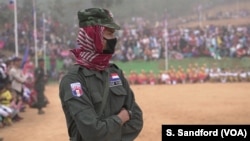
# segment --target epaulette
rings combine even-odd
[[[113,67],[120,70],[120,69],[116,64],[112,63],[109,64],[111,68]]]
[[[73,74],[77,74],[80,68],[80,66],[78,65],[73,65],[73,68],[72,66],[68,72]]]

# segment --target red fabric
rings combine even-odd
[[[130,83],[133,84],[137,83],[137,78],[136,74],[130,74],[128,77]]]
[[[76,63],[85,67],[89,69],[96,70],[103,70],[108,67],[110,59],[111,59],[112,55],[113,54],[102,54],[103,46],[102,42],[103,38],[103,32],[105,28],[106,27],[95,25],[97,26],[90,26],[82,28],[80,28],[77,41],[79,46],[81,47],[74,49],[73,49],[70,51],[74,54],[76,61]]]
[[[4,48],[5,44],[4,42],[0,40],[0,49]]]

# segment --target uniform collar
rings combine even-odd
[[[86,76],[96,75],[99,79],[102,79],[102,74],[97,71],[88,69],[84,67],[80,66],[78,67],[81,68],[82,68],[83,74]],[[103,71],[105,71],[105,73],[107,73],[109,68],[107,68]]]

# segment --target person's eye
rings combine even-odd
[[[115,32],[111,32],[110,30],[109,35],[113,36]]]

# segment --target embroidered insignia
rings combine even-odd
[[[122,85],[121,79],[120,78],[118,74],[116,73],[111,73],[110,76],[110,87],[119,86],[117,85]]]
[[[83,92],[80,82],[74,82],[76,83],[71,83],[70,85],[71,87],[73,97],[74,96],[79,97],[84,94],[83,93]]]
[[[117,80],[120,79],[118,74],[116,73],[112,73],[111,76],[112,81],[113,80]]]

